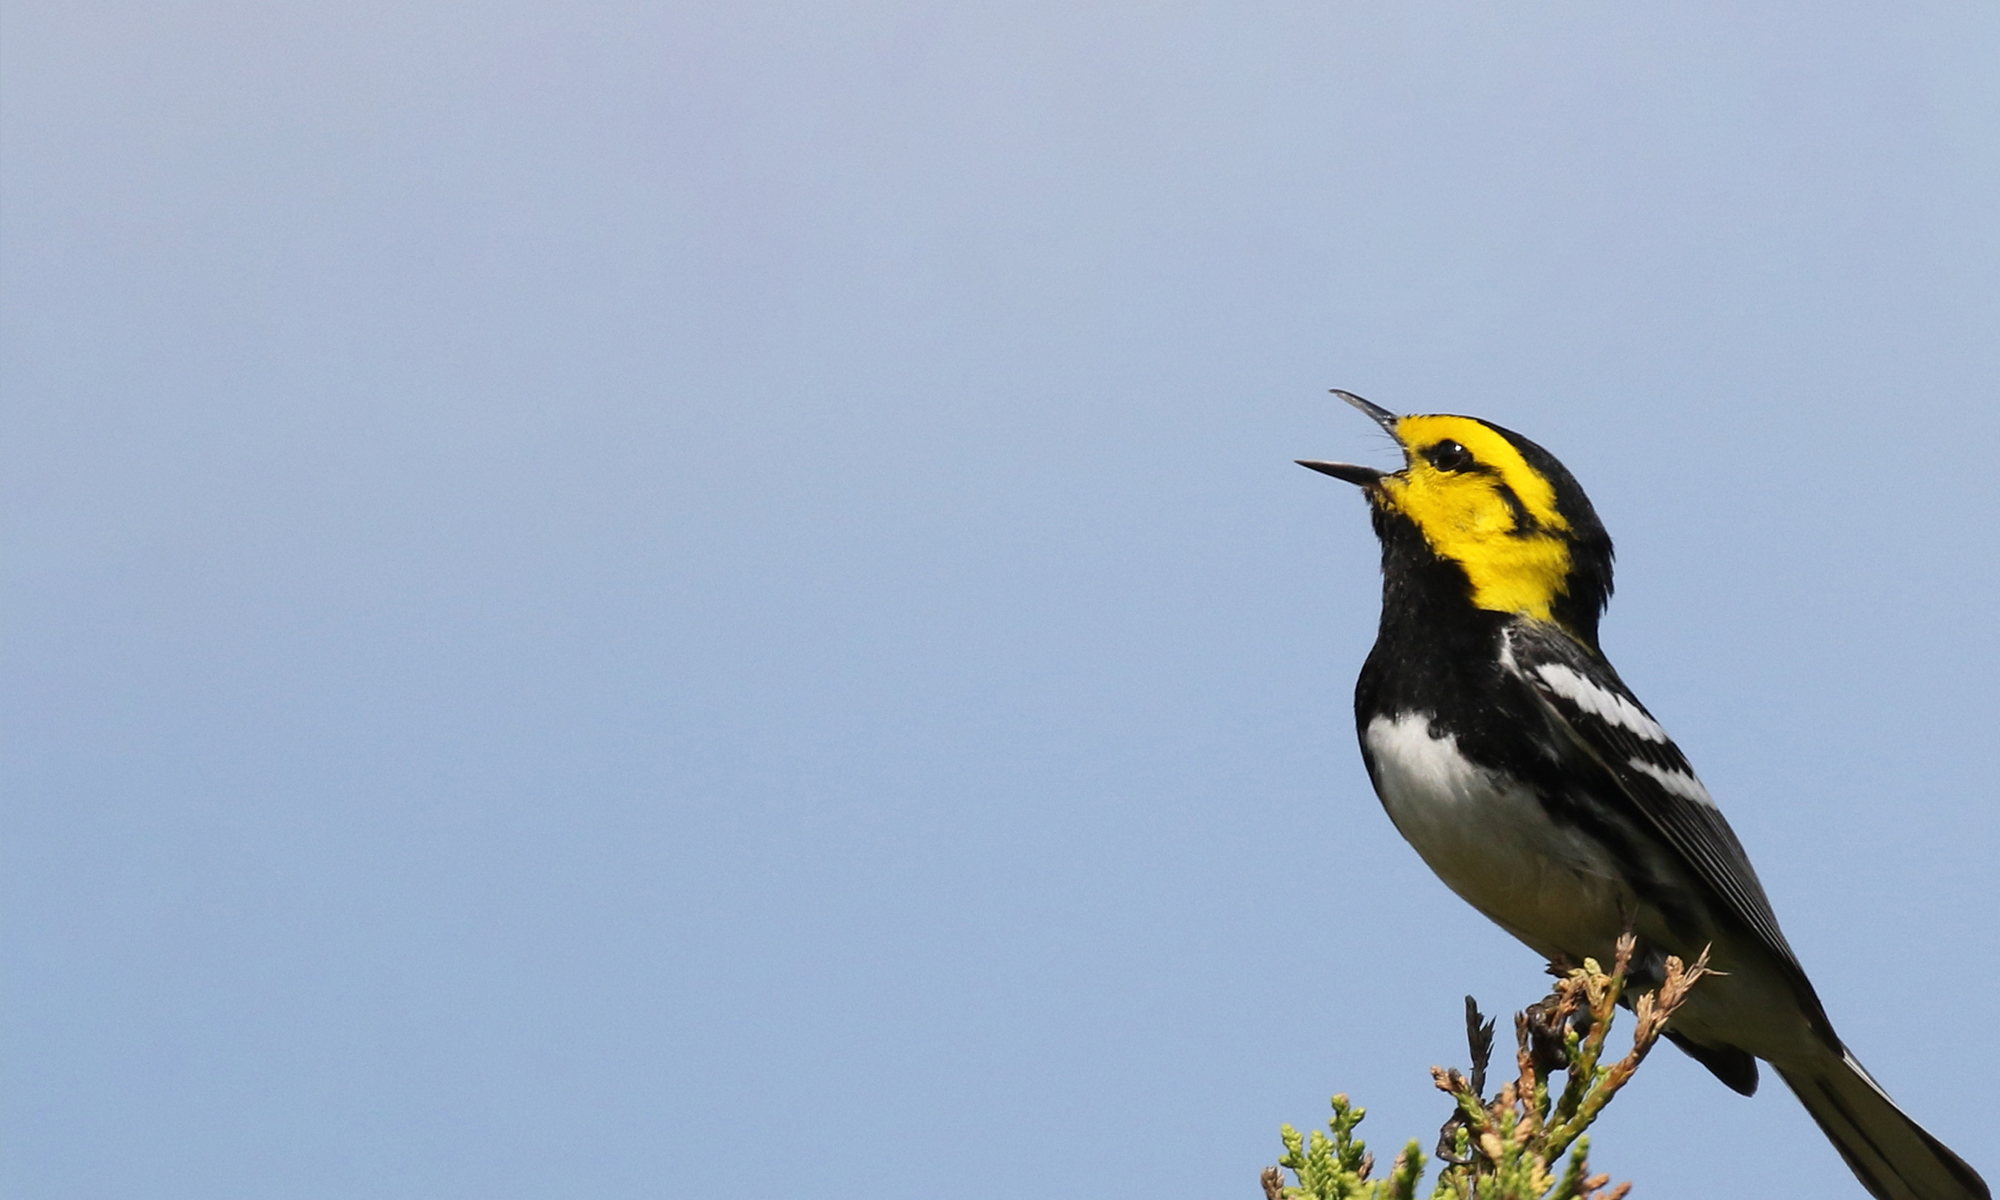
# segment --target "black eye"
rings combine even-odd
[[[1452,472],[1464,470],[1474,464],[1473,455],[1457,441],[1445,440],[1428,447],[1423,453],[1432,466],[1441,471]]]

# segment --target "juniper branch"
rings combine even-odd
[[[1483,1017],[1472,997],[1466,997],[1466,1027],[1472,1074],[1433,1066],[1433,1084],[1452,1098],[1452,1114],[1442,1127],[1435,1155],[1443,1165],[1429,1200],[1623,1200],[1631,1186],[1590,1170],[1588,1128],[1636,1072],[1696,983],[1710,971],[1706,950],[1691,965],[1667,956],[1661,985],[1630,1002],[1634,1021],[1630,1050],[1614,1064],[1600,1066],[1638,948],[1630,932],[1619,939],[1610,972],[1589,958],[1580,966],[1552,962],[1556,981],[1547,997],[1515,1016],[1516,1071],[1489,1100],[1485,1094],[1496,1022]],[[1355,1131],[1366,1113],[1343,1095],[1334,1096],[1328,1130],[1303,1134],[1286,1124],[1280,1132],[1287,1153],[1260,1178],[1266,1200],[1415,1200],[1426,1164],[1420,1144],[1412,1140],[1396,1158],[1386,1178],[1372,1178],[1374,1160]],[[1550,1084],[1556,1073],[1564,1075],[1559,1091]]]

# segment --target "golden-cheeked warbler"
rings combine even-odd
[[[1382,547],[1383,599],[1379,635],[1358,679],[1354,704],[1362,755],[1375,790],[1397,829],[1451,890],[1545,958],[1608,961],[1627,927],[1640,939],[1633,978],[1657,975],[1667,954],[1691,961],[1707,947],[1718,974],[1695,988],[1666,1035],[1734,1091],[1754,1092],[1761,1058],[1790,1086],[1866,1188],[1882,1200],[1991,1200],[1987,1186],[1965,1162],[1903,1113],[1843,1045],[1788,943],[1744,849],[1680,750],[1621,680],[1598,647],[1598,622],[1612,592],[1613,545],[1581,487],[1553,455],[1516,433],[1478,419],[1447,415],[1397,415],[1349,393],[1335,392],[1391,434],[1406,460],[1392,472],[1348,463],[1301,461],[1304,466],[1361,487]]]

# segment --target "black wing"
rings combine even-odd
[[[1553,727],[1615,778],[1634,812],[1674,850],[1730,916],[1767,946],[1811,992],[1740,842],[1695,775],[1686,758],[1605,661],[1554,626],[1519,621],[1506,632],[1510,667],[1540,702]]]

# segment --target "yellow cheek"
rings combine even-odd
[[[1396,508],[1412,519],[1436,548],[1439,542],[1508,534],[1515,526],[1515,515],[1487,481],[1477,476],[1446,475],[1419,466],[1403,476],[1390,476],[1383,483]]]
[[[1565,591],[1571,561],[1567,547],[1553,538],[1537,537],[1516,542],[1501,554],[1481,553],[1491,546],[1467,547],[1457,556],[1471,581],[1474,604],[1483,609],[1519,613],[1544,620],[1551,619],[1554,600]]]
[[[1421,526],[1438,529],[1442,534],[1478,537],[1501,535],[1511,532],[1515,525],[1515,519],[1511,511],[1484,489],[1452,487],[1430,492],[1431,502],[1423,507],[1427,510],[1419,521]]]
[[[1517,613],[1550,620],[1553,601],[1564,592],[1571,565],[1570,549],[1560,538],[1545,534],[1515,535],[1516,517],[1507,503],[1480,478],[1448,476],[1420,470],[1411,476],[1386,478],[1382,485],[1388,503],[1416,523],[1434,553],[1459,563],[1471,583],[1473,603],[1483,609]]]

